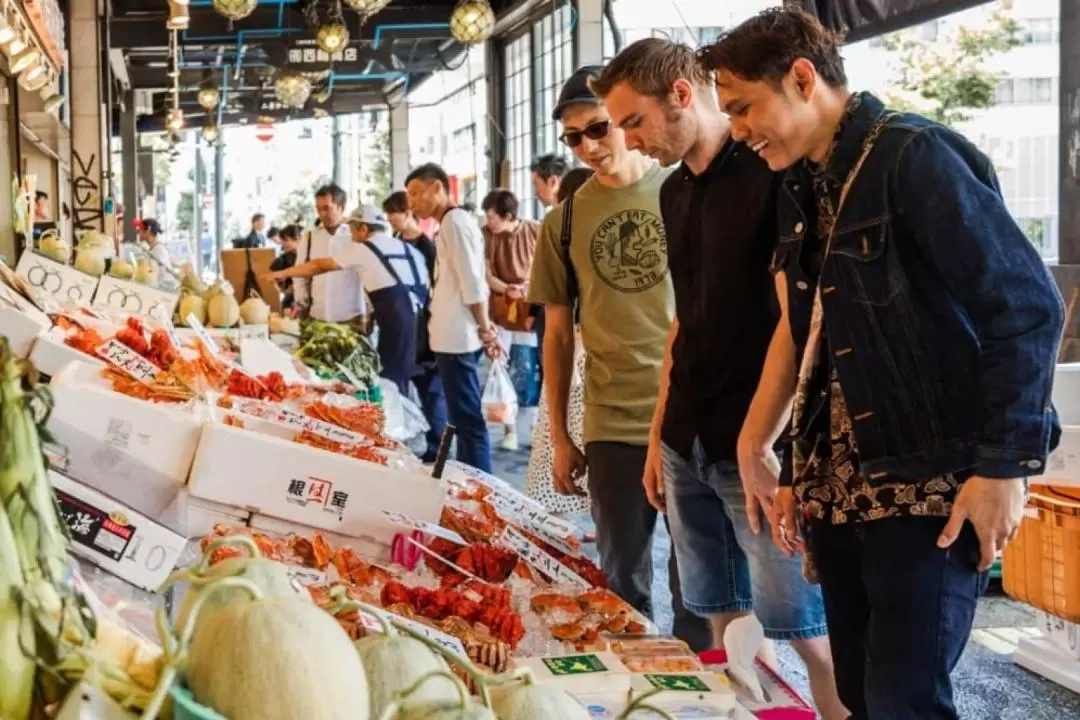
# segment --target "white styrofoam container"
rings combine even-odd
[[[253,514],[248,524],[253,529],[280,535],[294,534],[310,538],[314,532],[319,532],[335,547],[347,546],[353,549],[365,559],[374,563],[389,564],[391,560],[391,545],[381,541],[370,535],[351,536],[319,528],[316,528],[266,515]]]
[[[32,365],[40,372],[50,376],[55,375],[68,365],[74,362],[83,362],[101,368],[105,367],[104,361],[97,359],[64,344],[65,331],[58,327],[53,327],[36,339],[30,352],[29,359]]]
[[[218,409],[214,408],[204,427],[188,485],[189,492],[195,497],[249,510],[256,514],[269,516],[353,537],[371,536],[376,542],[389,545],[400,529],[383,515],[383,511],[398,513],[419,521],[438,522],[446,494],[441,483],[423,474],[390,468],[296,443],[291,440],[221,424],[216,421]]]
[[[18,308],[0,302],[0,336],[5,336],[14,355],[24,359],[29,356],[35,341],[52,327],[52,322],[48,316],[23,299],[15,297],[15,293],[3,285],[0,289],[8,301],[16,303]]]
[[[154,591],[173,569],[186,544],[184,537],[140,513],[126,504],[51,469],[49,478],[63,516],[72,536],[71,551],[110,573],[141,589]]]
[[[226,505],[192,497],[185,488],[179,492],[158,519],[164,524],[189,539],[204,537],[211,534],[215,525],[220,524],[231,526],[246,526],[251,518],[251,512],[245,509]]]

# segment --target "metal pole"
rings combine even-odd
[[[135,108],[135,90],[126,90],[123,97],[124,106],[121,118],[122,185],[124,212],[121,238],[124,243],[134,243],[137,241],[134,220],[138,215],[138,154],[139,150]]]
[[[342,138],[341,117],[335,114],[332,118],[332,147],[333,169],[333,183],[340,187],[344,187],[344,181],[343,172],[344,172],[342,152]]]
[[[203,218],[203,194],[205,190],[203,185],[205,169],[202,157],[201,133],[195,130],[195,158],[193,204],[192,226],[191,230],[194,239],[195,265],[197,274],[201,276],[204,269],[203,264],[202,238]]]
[[[215,178],[214,182],[215,202],[215,256],[213,264],[219,275],[221,271],[220,264],[221,251],[225,246],[224,177],[224,149],[226,132],[224,127],[220,127],[215,145]]]
[[[1060,0],[1060,125],[1059,142],[1060,163],[1058,239],[1059,247],[1058,257],[1060,265],[1080,265],[1080,161],[1080,150],[1077,145],[1080,141],[1080,10],[1074,0]],[[1072,291],[1072,287],[1062,287],[1063,292],[1068,299]],[[1074,275],[1071,285],[1075,287],[1078,277]],[[1074,331],[1068,327],[1066,331],[1067,338]]]

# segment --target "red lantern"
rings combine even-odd
[[[264,143],[269,142],[275,137],[275,125],[271,122],[261,122],[256,125],[256,138]]]

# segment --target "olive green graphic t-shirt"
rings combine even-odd
[[[577,276],[583,344],[586,352],[584,442],[605,441],[647,445],[648,431],[656,401],[666,336],[674,315],[674,299],[668,270],[666,241],[659,206],[659,190],[669,172],[655,165],[635,186],[608,189],[591,177],[574,195],[570,255]],[[564,205],[559,204],[544,217],[531,273],[529,301],[540,304],[571,305],[561,239]]]

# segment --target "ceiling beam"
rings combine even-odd
[[[244,44],[260,44],[286,37],[308,34],[303,18],[296,6],[286,6],[279,26],[279,12],[277,6],[261,5],[249,17],[234,23],[230,30],[228,20],[211,9],[196,6],[190,9],[190,28],[181,34],[181,45],[237,45],[242,37]],[[393,3],[361,26],[359,16],[349,11],[344,15],[354,40],[373,40],[385,37],[438,38],[449,36],[448,21],[453,7],[438,5],[405,6]],[[111,47],[119,49],[167,47],[169,43],[169,32],[166,27],[167,13],[141,13],[115,16],[111,19]]]

